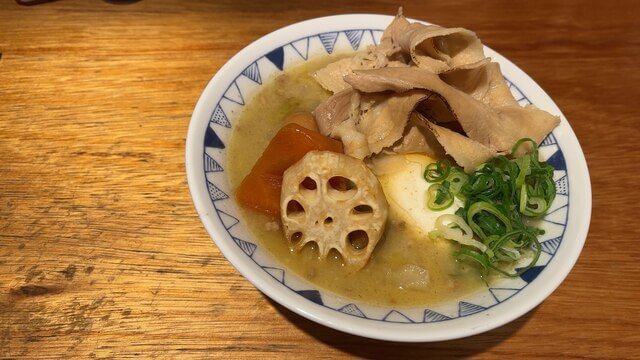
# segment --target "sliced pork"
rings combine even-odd
[[[350,87],[343,79],[346,75],[352,74],[354,70],[375,69],[385,67],[408,67],[406,63],[394,60],[389,60],[384,52],[373,46],[369,46],[365,52],[361,52],[352,57],[342,59],[329,64],[323,68],[316,71],[313,75],[320,85],[327,90],[333,93],[339,92]]]
[[[425,153],[434,158],[440,157],[444,155],[445,151],[442,146],[434,135],[432,131],[427,128],[427,124],[419,114],[414,111],[411,116],[402,138],[395,144],[391,148],[389,152],[398,154],[407,153]]]
[[[392,146],[402,137],[411,113],[418,103],[429,96],[428,92],[420,90],[409,91],[401,93],[369,94],[360,94],[352,89],[348,89],[332,96],[316,108],[315,113],[316,121],[321,132],[325,135],[341,140],[344,145],[345,154],[361,159],[380,152],[385,148]]]
[[[463,135],[443,127],[436,125],[425,118],[421,118],[426,126],[433,134],[437,140],[447,153],[455,160],[457,164],[464,168],[465,172],[472,172],[477,169],[480,165],[486,162],[497,155],[495,151]],[[416,116],[421,117],[421,115]]]
[[[383,34],[379,47],[388,57],[408,56],[415,65],[435,73],[441,73],[456,69],[474,68],[491,61],[485,57],[482,44],[475,33],[463,28],[445,28],[434,25],[427,25],[417,22],[411,23],[403,16],[401,8],[398,14]]]
[[[508,152],[514,143],[522,137],[530,137],[539,143],[559,122],[559,118],[532,106],[523,108],[516,105],[509,105],[493,108],[469,95],[447,84],[431,71],[412,67],[410,68],[390,68],[356,71],[351,75],[345,76],[345,81],[355,89],[362,92],[381,92],[390,90],[399,93],[413,89],[424,89],[437,94],[445,100],[454,116],[461,125],[468,137],[479,142],[495,151],[502,152]]]
[[[492,107],[498,107],[510,105],[519,105],[513,96],[503,76],[498,63],[491,62],[472,69],[457,69],[446,73],[440,74],[441,79],[446,83]]]
[[[349,58],[340,60],[318,71],[314,75],[320,84],[335,94],[316,108],[315,116],[322,134],[342,140],[346,154],[362,159],[381,153],[401,153],[422,152],[437,157],[449,154],[468,172],[498,153],[509,153],[514,143],[522,138],[530,138],[539,143],[559,124],[559,118],[533,106],[521,107],[511,93],[498,64],[485,57],[483,47],[475,33],[462,28],[446,28],[407,21],[401,10],[384,32],[379,45]],[[524,144],[521,150],[527,152],[529,144]]]
[[[405,60],[410,58],[408,52],[403,54],[402,51],[403,50],[399,42],[402,35],[411,23],[402,15],[402,8],[400,8],[395,18],[385,30],[380,40],[380,43],[377,48],[384,53],[388,57],[397,59],[399,58]]]
[[[354,109],[351,107],[358,106],[360,97],[359,93],[351,88],[348,88],[335,94],[324,101],[315,109],[314,114],[318,127],[321,133],[326,136],[329,136],[335,127],[349,118]]]

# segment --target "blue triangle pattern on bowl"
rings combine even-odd
[[[531,283],[542,271],[545,267],[546,266],[534,266],[520,275],[520,278],[527,282],[527,283]],[[523,268],[517,268],[516,271],[519,271]]]
[[[554,136],[553,133],[551,133],[547,135],[540,145],[541,147],[546,146],[557,144],[557,141]]]
[[[221,210],[217,210],[219,216],[226,230],[227,229],[228,230],[234,226],[239,223],[239,220],[235,217]]]
[[[211,199],[214,201],[223,200],[228,198],[228,195],[217,187],[212,183],[208,181],[207,182],[208,189]]]
[[[359,48],[362,37],[364,34],[364,30],[346,30],[345,33],[353,49],[356,50]]]
[[[562,152],[561,151],[557,151],[547,159],[546,163],[552,166],[556,171],[561,170],[567,171],[567,168],[564,156]]]
[[[514,295],[520,291],[520,289],[506,288],[490,288],[489,291],[491,293],[498,303],[506,300]]]
[[[339,34],[338,32],[329,32],[331,33],[327,33],[319,34],[319,37],[326,51],[330,54],[332,53]]]
[[[488,308],[478,305],[467,302],[461,301],[459,303],[459,316],[461,317],[471,315],[476,313],[482,311],[486,310]]]
[[[551,255],[555,254],[562,240],[562,237],[558,237],[545,241],[541,243],[542,248],[542,252],[543,251]]]
[[[384,316],[382,320],[385,321],[403,323],[413,323],[414,321],[410,319],[410,318],[399,311],[397,310],[392,310]]]
[[[366,318],[365,314],[359,309],[357,305],[356,305],[352,303],[346,305],[341,308],[338,309],[340,312],[359,317],[364,318]]]
[[[423,322],[437,322],[452,319],[449,317],[429,309],[425,309],[423,317]]]
[[[249,256],[251,257],[255,251],[257,247],[257,245],[247,241],[239,239],[240,238],[233,237],[234,242]]]
[[[229,86],[223,97],[224,98],[235,103],[240,105],[244,105],[245,104],[244,99],[240,90],[236,82],[234,80]]]
[[[222,166],[217,163],[212,157],[207,154],[205,154],[205,162],[204,166],[205,168],[205,172],[219,172],[223,171],[223,170]]]
[[[283,47],[279,47],[270,52],[265,55],[267,59],[271,61],[279,70],[283,70],[284,64],[284,51]]]
[[[379,34],[381,39],[382,32],[383,33],[382,31],[368,30],[368,32],[370,35],[375,46],[376,44],[376,47],[379,43],[379,38],[376,37],[376,34]],[[375,35],[374,33],[375,31]]]
[[[566,174],[555,182],[556,186],[556,193],[562,195],[568,195],[568,182]]]
[[[284,284],[285,271],[283,269],[279,268],[262,266],[262,270],[263,269],[273,277],[280,282]]]
[[[300,290],[295,292],[298,293],[298,294],[317,304],[322,305],[324,305],[321,296],[320,292],[317,290]]]
[[[224,149],[225,147],[224,143],[222,141],[211,127],[211,123],[210,123],[206,130],[204,140],[204,145],[207,147],[217,148],[220,149]]]
[[[245,69],[242,73],[244,76],[261,85],[262,81],[259,67],[257,62],[254,62],[246,68]]]
[[[232,128],[231,127],[229,120],[219,103],[215,108],[211,116],[210,121],[219,125],[221,125],[228,128]]]
[[[295,41],[291,43],[290,44],[295,51],[305,60],[309,59],[308,58],[309,44],[309,39],[308,37],[300,40]]]

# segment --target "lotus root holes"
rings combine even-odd
[[[330,249],[327,258],[339,261],[343,261],[343,257],[339,250],[335,249]]]
[[[316,194],[318,190],[318,186],[316,182],[313,178],[306,176],[300,184],[299,187],[299,192],[304,196],[308,198],[312,198],[317,195]]]
[[[304,216],[305,211],[304,207],[297,201],[295,200],[290,200],[287,204],[286,213],[288,217]]]
[[[357,192],[357,187],[355,183],[351,180],[345,177],[339,176],[332,176],[328,181],[327,192],[329,196],[336,200],[347,200],[353,197]]]
[[[298,243],[302,240],[303,236],[303,233],[299,231],[297,232],[293,232],[295,233],[291,234],[290,240],[293,244],[297,244]]]
[[[369,214],[373,213],[373,210],[371,206],[367,205],[357,205],[359,206],[355,206],[352,211],[352,214],[358,215],[363,214]]]
[[[356,250],[362,250],[366,248],[368,244],[369,240],[368,234],[363,230],[357,230],[350,232],[347,236],[348,241],[352,248]]]
[[[317,185],[315,180],[309,177],[305,177],[303,181],[301,182],[300,187],[301,190],[305,189],[308,190],[315,190],[317,189]]]

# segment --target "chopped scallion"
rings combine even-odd
[[[436,230],[429,235],[454,240],[462,245],[456,254],[462,259],[469,259],[480,265],[487,272],[494,271],[507,276],[517,277],[535,264],[541,253],[541,245],[536,237],[545,231],[530,225],[527,219],[543,216],[548,210],[556,196],[556,190],[553,178],[554,168],[548,164],[539,161],[536,141],[525,138],[516,142],[509,157],[501,155],[484,164],[472,174],[465,174],[460,167],[454,166],[447,160],[440,160],[426,167],[424,178],[433,184],[427,190],[429,198],[428,205],[431,210],[442,210],[452,205],[454,196],[464,201],[464,206],[458,209],[455,215],[441,215],[436,222]],[[524,267],[515,272],[506,271],[505,267],[522,259],[523,251],[533,250],[532,260]],[[529,150],[529,153],[516,156]]]

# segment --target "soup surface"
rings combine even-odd
[[[376,305],[412,306],[417,305],[425,306],[457,298],[486,286],[485,282],[475,267],[457,261],[452,255],[457,246],[447,240],[433,240],[428,237],[429,227],[437,216],[444,212],[435,213],[425,209],[424,190],[428,186],[421,176],[424,166],[433,161],[425,155],[398,155],[394,170],[379,177],[390,206],[388,219],[385,232],[366,267],[359,271],[353,271],[343,265],[339,254],[334,250],[327,260],[319,260],[314,246],[310,244],[298,253],[291,252],[281,230],[275,228],[273,219],[242,208],[244,222],[259,241],[287,268],[323,288],[352,299]],[[272,138],[283,125],[285,116],[297,111],[311,111],[330,94],[315,82],[311,74],[316,70],[338,59],[340,54],[313,59],[280,75],[264,86],[245,107],[234,127],[234,132],[229,145],[228,171],[231,184],[234,190],[249,172]],[[446,213],[453,213],[456,209],[450,208]]]

